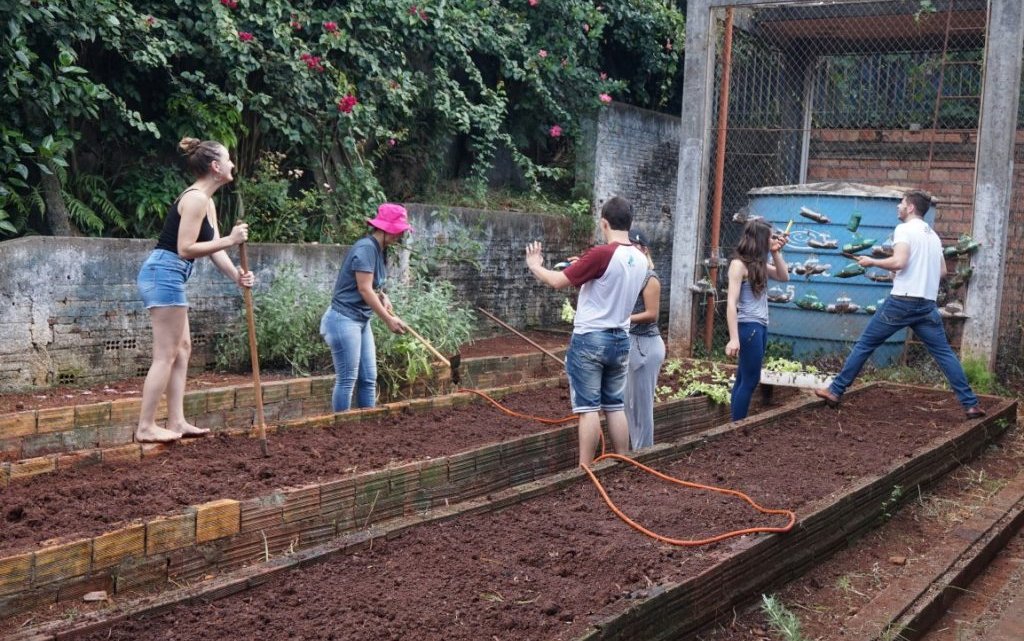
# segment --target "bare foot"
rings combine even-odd
[[[156,426],[146,428],[138,428],[135,433],[135,441],[141,443],[168,443],[173,442],[181,438],[181,434],[173,431]]]
[[[210,433],[209,429],[197,427],[188,423],[183,423],[170,429],[174,432],[185,438],[202,436]]]

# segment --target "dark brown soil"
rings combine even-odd
[[[66,407],[110,401],[140,396],[145,377],[134,377],[112,381],[90,387],[55,387],[24,392],[0,394],[0,414],[56,407]],[[252,374],[240,374],[221,372],[204,372],[187,377],[186,389],[190,391],[248,384],[253,382]],[[261,381],[280,380],[293,377],[282,373],[261,372]]]
[[[537,348],[521,338],[505,330],[505,333],[481,339],[462,345],[460,351],[463,358],[470,358],[484,356],[508,356],[521,354],[542,353]],[[556,333],[532,330],[521,332],[532,340],[550,351],[567,347],[571,335],[567,333]]]
[[[391,463],[434,458],[552,428],[546,424],[506,415],[491,405],[482,403],[458,408],[382,418],[323,429],[295,429],[269,435],[270,458],[261,457],[258,440],[222,434],[171,446],[166,453],[131,464],[118,466],[95,466],[64,470],[13,483],[0,492],[0,557],[54,538],[85,537],[108,531],[117,523],[172,512],[180,508],[219,498],[243,499],[269,494],[273,489],[339,478],[346,472],[379,468]],[[557,387],[506,396],[501,403],[515,411],[548,418],[561,418],[571,413],[567,389]]]
[[[804,639],[808,641],[829,641],[840,638],[848,620],[866,607],[891,584],[915,573],[924,563],[929,551],[958,536],[957,528],[986,505],[988,501],[1006,482],[1024,471],[1024,435],[1019,428],[1005,436],[978,459],[956,470],[927,491],[907,497],[908,502],[893,518],[801,577],[775,592],[781,603],[799,618]],[[958,615],[939,622],[927,638],[937,641],[981,641],[985,635],[969,635],[975,628],[959,623],[972,608],[979,611],[973,615],[983,620],[986,608],[995,610],[996,614],[988,614],[989,621],[1004,607],[1014,607],[1012,592],[1002,594],[998,584],[984,589],[973,585],[952,605]],[[758,605],[754,604],[727,623],[717,625],[698,636],[699,641],[772,641],[781,637],[772,634],[769,620]],[[1024,550],[1022,533],[1017,536],[1016,551]],[[892,562],[893,557],[907,558],[905,565]]]
[[[0,394],[0,414],[47,408],[96,403],[140,396],[145,377],[133,377],[87,387],[62,387],[46,388],[24,392]],[[488,356],[503,356],[539,352],[536,348],[515,335],[507,333],[480,339],[462,346],[460,352],[464,358]],[[246,384],[253,382],[250,373],[203,372],[187,377],[187,391]],[[567,346],[569,335],[539,331],[530,331],[525,334],[544,347],[553,350]],[[279,380],[294,377],[288,374],[277,372],[261,372],[261,381]]]
[[[655,587],[691,577],[744,544],[736,540],[700,548],[675,548],[642,536],[611,514],[588,482],[490,514],[476,515],[414,529],[387,542],[375,542],[370,550],[302,570],[258,589],[199,607],[176,609],[154,619],[124,623],[89,639],[221,639],[226,638],[269,639],[450,640],[571,639],[596,619],[620,611]],[[905,390],[875,388],[849,397],[840,411],[815,406],[780,424],[746,430],[705,445],[664,470],[679,478],[743,490],[764,506],[801,510],[810,502],[847,487],[856,479],[880,473],[963,421],[960,408],[949,392],[916,391],[911,399]],[[605,485],[618,505],[655,531],[679,538],[697,538],[758,524],[781,525],[781,517],[763,517],[739,501],[719,495],[668,487],[652,477],[629,470],[615,470],[605,476]],[[891,420],[894,408],[900,411],[900,421]]]

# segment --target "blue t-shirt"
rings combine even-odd
[[[372,235],[361,238],[351,246],[342,264],[335,283],[331,306],[335,311],[353,320],[362,321],[368,320],[372,314],[372,310],[359,293],[356,280],[356,272],[373,273],[372,287],[376,290],[383,289],[387,276],[383,249]]]

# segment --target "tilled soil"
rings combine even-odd
[[[145,377],[119,379],[88,387],[73,387],[63,386],[39,389],[25,392],[7,393],[0,394],[0,414],[58,407],[66,407],[141,397],[141,392]],[[188,377],[186,383],[186,391],[192,391],[239,385],[252,384],[252,374],[245,374],[221,372],[202,372]],[[261,372],[261,381],[265,382],[295,377],[283,373]]]
[[[483,402],[451,409],[388,416],[377,420],[346,423],[335,427],[285,430],[268,436],[270,458],[262,458],[258,440],[224,434],[172,445],[164,454],[126,465],[98,465],[64,470],[13,483],[0,491],[0,557],[57,537],[86,537],[109,531],[117,523],[169,513],[187,506],[219,498],[244,499],[268,494],[275,489],[341,477],[346,472],[379,468],[391,463],[434,458],[550,429],[550,425],[508,415]],[[560,418],[571,414],[567,388],[555,387],[506,396],[500,403],[512,410],[545,418]]]
[[[740,539],[694,549],[663,545],[632,530],[609,511],[590,484],[583,481],[554,494],[539,497],[495,513],[466,516],[453,521],[419,527],[388,541],[375,541],[370,550],[325,562],[248,592],[197,607],[180,607],[153,619],[127,622],[87,637],[91,639],[276,639],[443,640],[572,639],[595,620],[621,610],[656,586],[689,578],[745,544]],[[742,430],[701,446],[685,458],[661,469],[672,475],[701,483],[740,489],[765,506],[799,510],[862,477],[881,473],[962,422],[962,411],[950,393],[922,391],[909,398],[905,390],[874,388],[848,397],[839,411],[816,405],[779,424]],[[721,495],[672,487],[648,475],[622,468],[604,475],[604,484],[619,507],[655,531],[678,538],[698,538],[756,525],[782,525],[784,518],[762,516],[738,500]],[[892,420],[892,409],[899,408],[901,421]]]
[[[13,393],[0,393],[0,414],[39,409],[97,403],[140,396],[145,377],[132,377],[86,387],[73,387],[63,386]],[[461,347],[462,358],[512,355],[539,352],[535,347],[511,333],[506,332],[500,335],[478,339]],[[252,377],[250,373],[202,372],[188,377],[186,383],[188,391],[252,383]],[[542,331],[523,332],[534,341],[546,348],[552,350],[568,346],[569,335]],[[263,371],[261,375],[261,381],[281,380],[295,377],[286,373]]]
[[[485,356],[508,356],[520,354],[541,353],[538,349],[528,342],[506,330],[502,330],[502,334],[480,339],[464,344],[460,348],[460,353],[463,358],[469,358]],[[533,330],[521,332],[536,343],[551,351],[567,347],[570,339],[570,333],[556,333]]]
[[[945,540],[956,540],[958,527],[987,505],[987,501],[1008,481],[1024,471],[1024,435],[1018,427],[977,459],[956,470],[927,490],[907,497],[907,504],[889,520],[828,560],[776,592],[777,599],[800,620],[802,637],[807,641],[831,641],[842,637],[847,621],[866,608],[889,586],[914,574],[925,562],[930,550],[941,547]],[[1006,607],[1013,607],[1013,592],[1000,590],[1001,584],[984,587],[972,584],[951,606],[951,613],[937,623],[926,638],[931,641],[983,641],[985,627]],[[769,619],[756,602],[728,622],[715,625],[698,635],[698,641],[773,641],[780,637],[773,632]],[[1024,533],[1020,533],[1007,547],[1011,556],[1024,550]]]

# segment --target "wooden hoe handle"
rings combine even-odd
[[[247,316],[249,345],[253,377],[258,426],[258,436],[260,440],[261,453],[264,457],[268,456],[268,452],[260,373],[254,314],[254,308],[251,288],[243,286],[243,295]],[[243,273],[249,272],[246,243],[244,242],[239,245],[240,251],[240,262]]]

